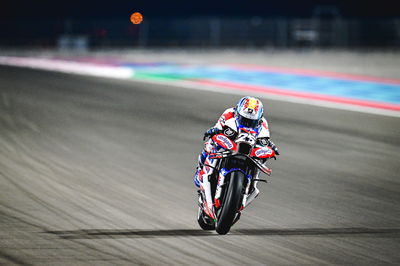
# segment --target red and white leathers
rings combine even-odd
[[[213,206],[211,194],[211,189],[210,185],[209,178],[213,173],[214,168],[217,162],[217,159],[209,159],[208,156],[215,148],[211,139],[205,142],[205,146],[203,151],[199,156],[199,165],[195,175],[195,184],[200,187],[205,197],[204,210],[212,219],[214,215],[212,206]],[[235,108],[230,108],[225,110],[218,120],[214,127],[219,130],[223,130],[223,129],[226,124],[238,126],[235,115]],[[270,133],[267,120],[263,117],[260,122],[258,127],[254,130],[258,133],[257,135],[257,139],[264,139],[265,143],[270,137]],[[259,191],[255,184],[255,189],[248,201],[249,203],[258,195]]]

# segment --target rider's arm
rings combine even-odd
[[[268,146],[272,148],[275,152],[278,156],[279,155],[279,151],[276,145],[271,141],[270,137],[270,133],[267,120],[264,118],[262,118],[262,127],[260,132],[258,136],[257,143],[258,144],[262,146]]]
[[[233,117],[234,115],[234,108],[228,108],[230,109],[226,109],[220,117],[214,126],[207,130],[204,134],[203,140],[204,140],[208,137],[212,137],[214,135],[219,133],[223,128],[225,124],[225,121]]]
[[[258,138],[270,138],[270,133],[268,124],[267,120],[263,117],[261,121],[261,129],[258,135]]]
[[[218,120],[214,126],[214,128],[219,128],[217,129],[222,130],[224,126],[226,121],[234,117],[234,108],[229,108],[225,110]]]

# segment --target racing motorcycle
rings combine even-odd
[[[255,186],[257,182],[267,182],[267,180],[259,178],[261,172],[269,176],[271,175],[271,171],[266,165],[268,160],[272,158],[276,159],[274,150],[267,145],[260,145],[259,141],[256,137],[256,132],[250,128],[231,126],[227,124],[219,134],[214,135],[211,139],[211,144],[213,149],[208,158],[214,166],[205,164],[205,166],[214,168],[213,174],[209,176],[210,189],[208,193],[203,189],[199,190],[199,207],[197,219],[200,226],[203,230],[215,230],[219,234],[227,234],[230,230],[231,226],[239,220],[243,209],[247,207],[249,203],[258,196],[259,191]]]

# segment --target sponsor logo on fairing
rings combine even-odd
[[[225,147],[229,149],[233,149],[234,145],[233,144],[226,136],[222,135],[219,135],[215,138],[222,143],[220,144],[224,144]]]
[[[255,152],[255,155],[258,157],[267,156],[265,155],[270,155],[272,154],[272,150],[268,148],[262,148],[264,149],[260,149]]]
[[[261,145],[266,146],[268,143],[267,139],[265,138],[260,138],[259,140]]]
[[[235,133],[235,131],[228,127],[228,128],[225,129],[223,133],[228,137],[230,137],[234,135]]]
[[[226,168],[222,168],[220,171],[220,174],[223,176],[225,176],[228,172]]]

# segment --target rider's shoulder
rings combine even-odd
[[[266,119],[264,118],[262,118],[262,120],[261,124],[259,128],[259,132],[258,133],[257,138],[269,138],[270,136],[268,125],[268,123]]]
[[[261,124],[262,127],[268,130],[269,129],[268,124],[268,123],[265,117],[262,117]]]
[[[229,108],[227,109],[223,112],[222,117],[223,117],[225,121],[234,117],[235,111],[235,109],[233,108]]]
[[[235,113],[235,109],[236,108],[232,107],[227,109],[222,113],[225,114],[234,114]]]

